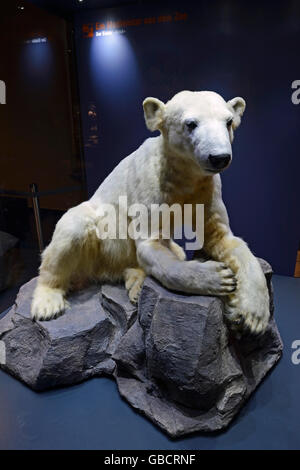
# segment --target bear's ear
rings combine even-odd
[[[161,101],[155,98],[149,97],[144,100],[143,104],[145,121],[147,126],[150,131],[154,131],[160,129],[164,119],[165,111],[165,104]]]
[[[246,106],[245,100],[243,98],[239,97],[235,97],[227,102],[229,108],[233,113],[234,117],[233,118],[233,122],[232,126],[234,131],[241,123],[241,118],[245,110]]]

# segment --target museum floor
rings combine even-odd
[[[106,378],[98,378],[72,387],[41,393],[34,392],[0,370],[0,449],[143,449],[159,450],[164,449],[182,450],[211,449],[300,449],[300,379],[300,365],[294,365],[291,359],[293,351],[292,344],[295,340],[300,340],[300,279],[274,275],[275,311],[277,322],[284,344],[284,354],[279,364],[266,379],[242,410],[238,417],[224,433],[212,435],[192,435],[183,439],[171,440],[144,417],[136,413],[119,396],[114,381]]]

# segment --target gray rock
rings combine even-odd
[[[106,374],[115,376],[121,395],[136,409],[143,413],[172,437],[177,437],[195,431],[214,431],[222,429],[229,424],[250,395],[282,355],[282,343],[273,317],[272,270],[265,261],[260,260],[266,276],[270,293],[270,309],[272,314],[267,331],[260,337],[244,337],[239,341],[229,332],[223,318],[223,305],[221,300],[215,297],[193,296],[170,292],[153,279],[147,278],[144,284],[137,310],[130,302],[124,287],[105,285],[101,288],[94,286],[69,296],[71,308],[62,316],[49,322],[32,322],[30,318],[30,305],[36,278],[21,288],[13,308],[0,322],[0,367],[37,390],[76,383],[94,376]]]
[[[59,386],[73,384],[97,375],[106,374],[112,374],[115,364],[111,357],[121,336],[121,330],[119,324],[120,313],[106,310],[101,306],[100,287],[94,286],[69,296],[70,308],[63,315],[56,319],[46,322],[33,322],[30,317],[30,307],[33,293],[36,283],[35,278],[21,288],[13,307],[0,323],[0,342],[5,359],[0,366],[35,390],[42,390]],[[116,300],[124,303],[119,306],[130,318],[137,310],[130,305],[122,289],[116,286],[104,286],[103,291],[112,298],[115,291]]]

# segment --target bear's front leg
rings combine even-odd
[[[205,251],[216,260],[221,261],[227,264],[235,274],[238,283],[236,291],[228,296],[228,302],[226,302],[226,316],[231,325],[232,329],[238,332],[249,332],[254,334],[258,334],[264,332],[268,324],[270,315],[269,304],[269,295],[265,277],[259,262],[251,252],[245,242],[239,238],[232,235],[229,228],[222,224],[217,224],[207,235],[208,240],[205,244]]]
[[[147,274],[154,277],[163,284],[166,288],[177,291],[200,295],[212,295],[225,296],[235,291],[236,287],[236,280],[232,271],[223,263],[215,261],[209,261],[202,263],[198,261],[184,261],[184,255],[178,245],[176,250],[172,240],[145,240],[137,242],[137,255],[139,264]]]

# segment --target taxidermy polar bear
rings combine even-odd
[[[138,149],[122,161],[105,180],[90,200],[68,210],[57,223],[51,243],[43,252],[37,285],[32,302],[32,319],[48,320],[63,312],[67,305],[66,293],[84,280],[117,281],[124,280],[131,300],[136,301],[146,275],[152,275],[169,289],[195,294],[223,296],[226,307],[226,317],[233,331],[259,333],[265,331],[269,318],[269,297],[265,277],[257,260],[243,240],[232,234],[226,209],[222,200],[220,172],[230,165],[232,158],[231,144],[234,130],[239,126],[246,102],[238,96],[227,102],[217,93],[206,91],[197,92],[181,91],[165,104],[156,98],[146,98],[143,105],[146,124],[150,131],[160,130],[160,135],[146,140]],[[141,203],[148,207],[154,203],[204,204],[204,250],[210,260],[202,262],[196,260],[186,261],[184,252],[172,239],[166,240],[162,238],[102,240],[99,236],[100,221],[102,216],[101,205],[109,203],[121,210],[118,206],[119,196],[127,196],[128,204]]]

